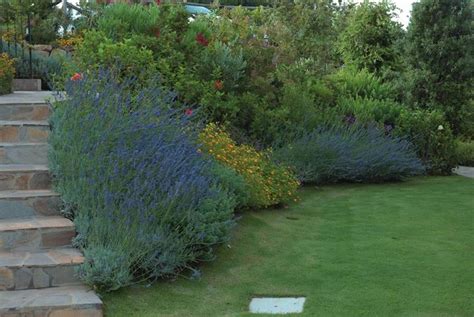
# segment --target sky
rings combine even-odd
[[[412,0],[392,0],[392,1],[401,11],[402,12],[398,12],[399,17],[398,15],[397,21],[399,21],[405,28],[408,26],[410,13],[412,4],[413,3],[418,1]],[[376,0],[375,0],[375,2],[381,2]],[[357,2],[363,2],[361,1],[354,1]]]

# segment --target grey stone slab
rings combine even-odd
[[[8,268],[6,268],[0,267],[0,290],[7,290],[13,288],[15,284],[14,280],[14,276],[13,271]]]
[[[33,270],[33,287],[36,288],[43,288],[50,287],[50,281],[51,279],[49,275],[42,270],[44,269],[38,268],[37,268]]]
[[[75,266],[70,265],[66,266],[65,264],[61,266],[44,268],[45,273],[47,273],[51,278],[51,286],[62,286],[67,285],[78,284],[79,281],[75,273]]]
[[[0,219],[23,218],[37,216],[50,216],[59,215],[61,210],[62,202],[59,196],[55,193],[49,190],[18,190],[10,191],[4,190],[0,192]],[[9,185],[0,180],[1,189],[6,189],[3,187]],[[31,187],[28,181],[25,186]],[[50,183],[42,183],[42,185],[46,185]]]
[[[2,166],[9,166],[7,165],[0,165],[0,191],[23,190],[49,190],[51,187],[51,177],[47,169],[43,170],[18,170],[10,169],[10,170],[2,168]]]
[[[38,165],[18,164],[0,164],[0,173],[5,172],[21,172],[42,171],[48,171],[48,169],[47,165]]]
[[[0,126],[49,126],[49,122],[45,120],[18,120],[12,119],[14,120],[0,120]]]
[[[38,251],[42,249],[47,249],[57,247],[67,247],[71,245],[71,240],[75,235],[75,231],[73,223],[69,220],[61,217],[40,217],[28,219],[5,219],[0,222],[0,251]]]
[[[3,120],[46,120],[49,116],[51,112],[51,107],[47,104],[15,105],[0,105],[0,119]]]
[[[56,249],[44,250],[37,252],[32,252],[27,254],[23,262],[24,266],[38,267],[42,267],[64,265],[70,265],[79,264],[83,262],[83,257],[80,251],[74,248],[54,248]]]
[[[10,191],[4,191],[0,192],[0,199],[13,199],[17,198],[19,199],[23,198],[38,197],[42,197],[59,196],[58,194],[50,190],[12,190]]]
[[[14,93],[0,96],[0,105],[23,104],[44,104],[48,100],[53,100],[55,97],[55,93],[50,91],[15,91]]]
[[[470,178],[474,178],[474,167],[460,166],[458,166],[455,170],[454,168],[454,173],[458,174],[459,175]]]
[[[48,143],[0,143],[0,164],[25,164],[44,165],[48,164],[47,154],[48,154]]]
[[[250,303],[249,309],[251,313],[260,314],[279,314],[302,313],[303,311],[304,305],[306,298],[304,297],[261,297],[257,298],[253,298]]]
[[[13,90],[18,91],[34,91],[38,92],[41,91],[41,79],[14,79],[12,84]]]
[[[70,308],[79,309],[93,308],[100,309],[102,305],[100,298],[96,294],[85,287],[81,286],[69,286],[65,287],[56,287],[41,289],[34,289],[18,291],[10,291],[0,292],[0,316],[5,312],[9,312],[13,311],[20,312],[27,312],[35,310],[48,309]]]
[[[31,269],[27,268],[22,268],[15,271],[15,288],[16,290],[29,289],[32,284],[33,278],[33,274]]]

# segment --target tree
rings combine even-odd
[[[350,12],[347,17],[346,26],[339,38],[338,42],[338,46],[343,58],[345,64],[353,65],[359,69],[367,68],[370,72],[379,73],[385,69],[390,69],[394,70],[398,68],[400,63],[400,56],[395,45],[399,38],[404,34],[400,23],[394,21],[396,7],[388,1],[383,1],[379,3],[365,1],[359,5],[352,7]]]
[[[412,78],[410,93],[412,102],[416,105],[427,108],[440,109],[444,111],[455,133],[461,133],[463,117],[467,115],[470,100],[472,100],[474,71],[474,41],[473,26],[474,8],[472,0],[422,0],[413,5],[412,14],[407,37],[407,58],[411,68]]]

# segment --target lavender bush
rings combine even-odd
[[[385,131],[374,126],[365,127],[354,124],[350,125],[320,128],[308,133],[303,133],[287,144],[276,149],[273,154],[275,160],[292,166],[302,182],[311,183],[360,182],[377,182],[393,180],[399,180],[405,177],[417,175],[424,173],[424,166],[417,157],[415,151],[409,142],[403,139],[387,135]]]
[[[136,282],[170,276],[200,261],[212,259],[214,246],[227,240],[233,223],[232,213],[236,203],[235,195],[213,175],[214,163],[201,155],[196,148],[194,128],[186,114],[173,103],[173,96],[151,86],[137,94],[127,93],[134,80],[128,80],[119,84],[106,72],[95,76],[76,76],[77,80],[66,83],[68,100],[56,103],[52,121],[51,149],[50,156],[51,168],[56,180],[56,189],[67,203],[70,216],[74,219],[78,233],[75,243],[84,250],[86,260],[78,272],[84,281],[100,289],[111,290]]]

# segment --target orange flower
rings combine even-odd
[[[74,81],[82,80],[83,78],[83,77],[81,73],[76,73],[70,78],[73,82]]]
[[[223,82],[220,80],[216,80],[214,83],[214,85],[215,89],[220,91],[221,90],[223,89]]]

